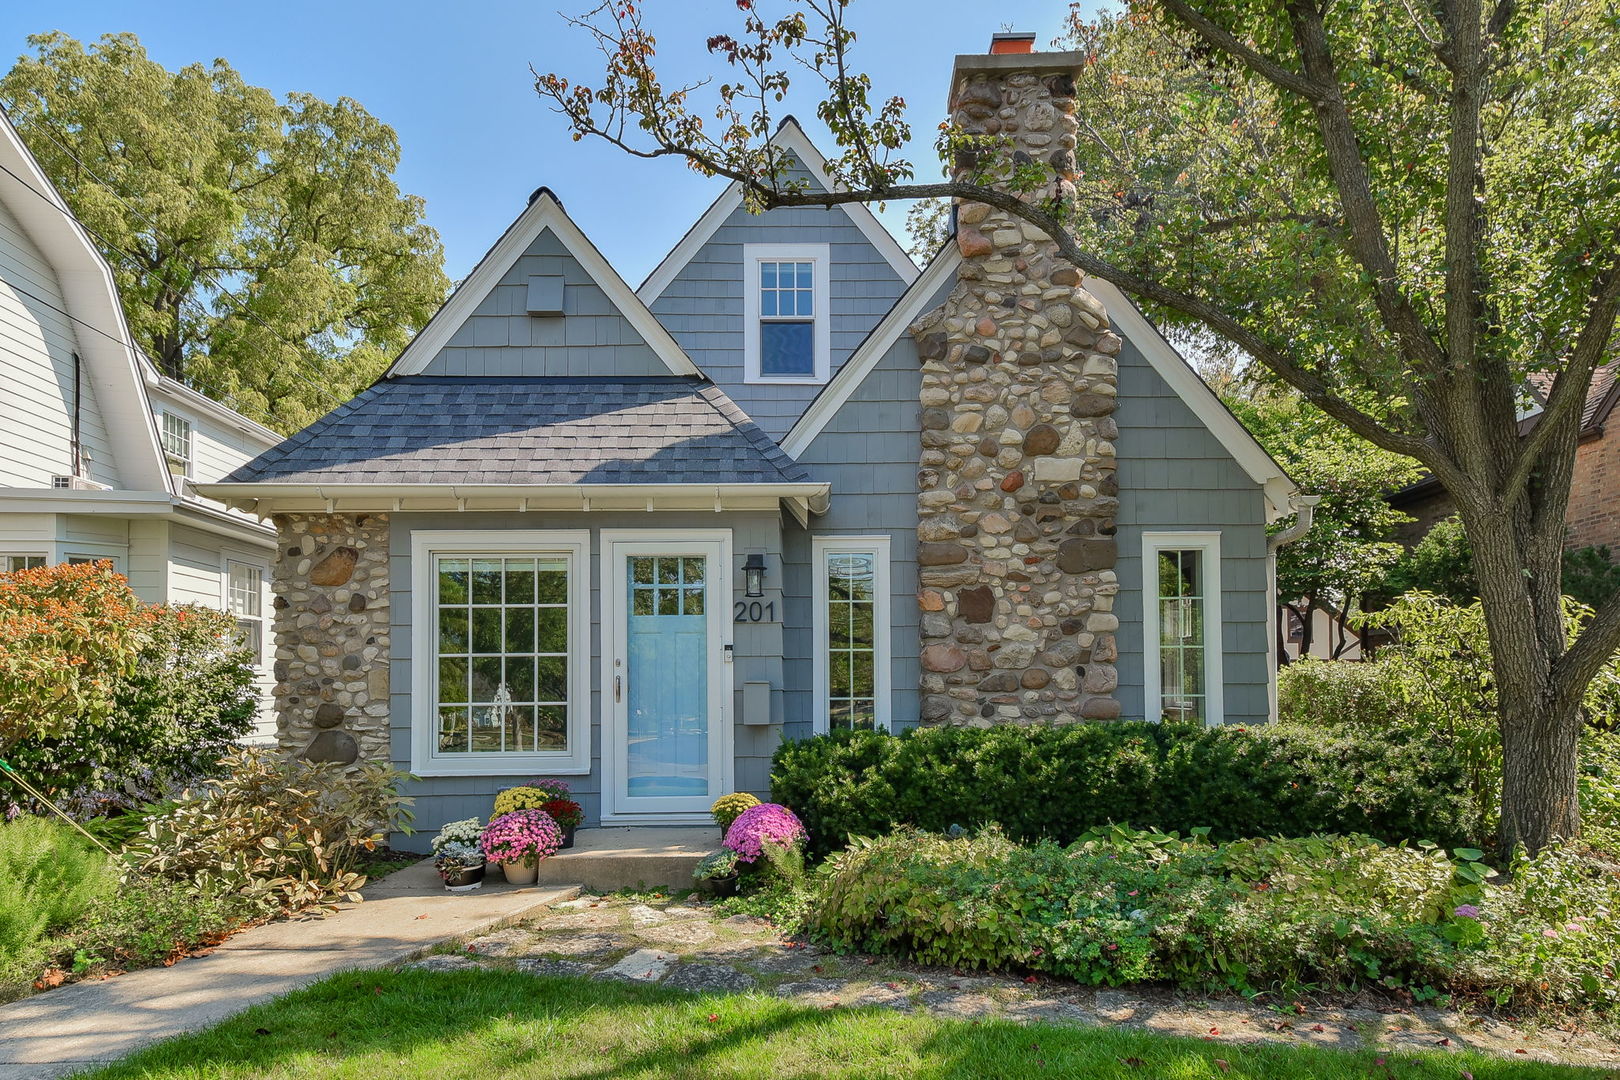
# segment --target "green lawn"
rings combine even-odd
[[[506,1077],[693,1077],[1016,1077],[1042,1075],[1095,1078],[1266,1078],[1448,1080],[1535,1080],[1613,1075],[1595,1071],[1459,1054],[1389,1055],[1278,1047],[1251,1048],[1112,1029],[947,1021],[877,1010],[819,1010],[754,996],[693,996],[670,990],[505,972],[390,971],[343,974],[248,1012],[209,1031],[161,1044],[91,1076],[98,1078],[233,1077],[386,1078],[393,1080]]]

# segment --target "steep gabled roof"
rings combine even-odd
[[[734,180],[690,229],[637,289],[637,294],[649,306],[657,300],[685,267],[743,203],[743,187]],[[905,283],[910,284],[918,277],[918,269],[904,249],[864,203],[852,203],[838,207],[868,239]],[[782,120],[771,140],[772,144],[791,153],[825,191],[834,190],[827,162],[794,117],[788,116]]]
[[[561,203],[549,189],[542,187],[533,196],[529,205],[497,241],[423,329],[409,343],[383,377],[420,374],[503,277],[507,270],[543,233],[550,231],[589,275],[673,375],[698,375],[700,371],[612,266],[566,213]]]
[[[1141,311],[1115,286],[1101,278],[1087,278],[1086,287],[1105,307],[1115,330],[1134,345],[1163,380],[1180,397],[1245,472],[1263,490],[1272,519],[1291,513],[1288,498],[1299,490],[1293,481]],[[919,277],[838,372],[780,442],[785,452],[797,459],[851,397],[912,322],[926,312],[924,306],[946,282],[953,280],[962,260],[955,241],[947,242]]]
[[[179,493],[160,449],[155,423],[144,388],[138,358],[122,309],[111,269],[4,113],[0,110],[0,198],[50,263],[69,310],[63,314],[74,320],[77,346],[105,421],[109,443],[117,458],[120,486],[127,489]]]

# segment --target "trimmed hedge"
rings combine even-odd
[[[810,832],[813,855],[841,849],[852,837],[882,835],[904,824],[935,832],[996,822],[1015,840],[1071,842],[1091,828],[1113,822],[1183,832],[1208,826],[1212,840],[1325,833],[1364,834],[1388,841],[1427,839],[1449,847],[1480,838],[1479,816],[1461,763],[1417,732],[1393,728],[1267,726],[1254,729],[1123,722],[1055,727],[930,728],[897,735],[845,731],[782,744],[773,757],[772,798],[796,810]]]

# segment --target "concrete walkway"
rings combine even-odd
[[[324,919],[273,923],[236,935],[208,955],[184,960],[172,967],[144,969],[110,979],[78,983],[0,1007],[0,1080],[31,1080],[58,1076],[122,1057],[151,1042],[205,1028],[241,1010],[346,969],[379,967],[406,959],[438,944],[496,929],[578,893],[576,886],[558,885],[518,888],[497,879],[471,894],[448,894],[427,859],[362,890],[365,901]]]

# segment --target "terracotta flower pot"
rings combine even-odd
[[[499,864],[508,882],[515,885],[531,885],[537,881],[538,869],[538,862],[531,862],[526,864],[522,862],[503,862]]]

